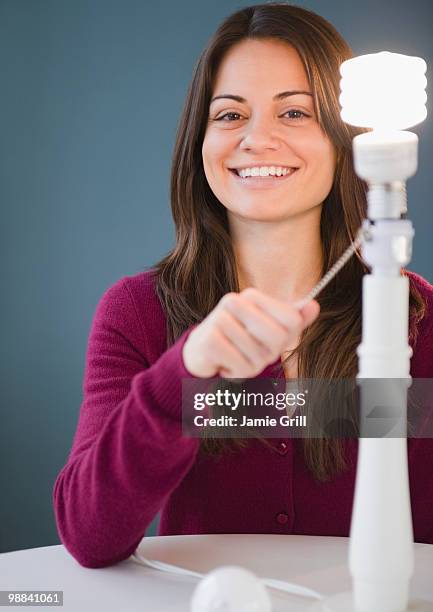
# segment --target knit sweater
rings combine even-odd
[[[181,413],[181,378],[191,377],[183,362],[182,350],[192,326],[167,350],[165,314],[155,292],[153,271],[149,271],[120,279],[106,291],[98,303],[89,334],[83,382],[83,397],[77,428],[67,462],[56,478],[53,491],[54,508],[59,537],[69,552],[82,566],[95,568],[111,565],[127,558],[133,553],[157,513],[161,512],[158,535],[228,533],[302,534],[337,536],[349,536],[356,469],[358,439],[350,440],[347,446],[349,468],[328,482],[320,482],[307,470],[303,457],[301,439],[269,439],[270,447],[252,438],[245,450],[216,457],[203,452],[199,438],[182,436]],[[415,542],[433,543],[433,439],[408,439],[410,488]],[[427,314],[419,325],[419,335],[411,362],[411,375],[415,378],[433,378],[433,287],[419,275],[407,273],[428,302]],[[259,376],[273,376],[272,363]]]

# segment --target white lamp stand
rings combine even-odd
[[[314,605],[312,609],[324,612],[376,612],[433,611],[433,604],[419,600],[409,603],[409,587],[414,565],[413,538],[408,473],[406,423],[407,388],[410,384],[410,359],[412,352],[408,344],[408,318],[409,288],[407,277],[401,275],[401,268],[410,261],[413,230],[411,222],[400,218],[406,211],[405,180],[417,171],[417,137],[413,132],[396,132],[387,135],[371,132],[354,137],[353,144],[355,169],[358,175],[369,183],[368,202],[368,238],[362,242],[362,256],[372,271],[363,278],[363,308],[362,341],[358,349],[359,364],[358,383],[361,387],[360,438],[356,482],[349,548],[349,567],[353,582],[353,591],[336,595]],[[383,437],[377,437],[379,420],[372,418],[374,411],[384,407],[393,410],[395,418],[388,421],[388,429]]]

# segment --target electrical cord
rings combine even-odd
[[[319,294],[323,289],[341,269],[360,246],[363,239],[368,240],[372,237],[369,230],[370,223],[367,219],[358,231],[355,239],[344,252],[337,261],[305,297],[298,301],[294,304],[296,308],[301,309]]]
[[[152,568],[157,570],[180,575],[185,575],[202,579],[205,575],[200,573],[163,562],[155,560],[149,560],[136,551],[131,556],[132,560],[140,565]],[[261,578],[261,580],[265,586],[294,595],[322,600],[324,595],[306,587],[283,581],[270,578]]]

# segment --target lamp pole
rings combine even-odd
[[[353,581],[353,598],[356,610],[364,612],[402,612],[407,609],[409,598],[409,585],[414,565],[413,534],[408,473],[407,446],[407,388],[410,384],[410,359],[412,351],[408,344],[409,292],[408,277],[401,275],[401,270],[410,260],[414,230],[410,221],[401,219],[401,215],[406,212],[406,197],[405,180],[416,172],[418,136],[409,132],[397,132],[388,138],[369,133],[358,136],[353,141],[355,172],[369,183],[368,200],[368,216],[370,223],[366,240],[362,244],[362,256],[372,271],[363,278],[363,306],[362,341],[357,351],[359,359],[358,380],[361,390],[360,435],[356,481],[349,547],[349,567]],[[373,414],[385,410],[392,414],[388,431],[377,430],[380,421]]]

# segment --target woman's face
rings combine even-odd
[[[231,214],[252,220],[271,221],[286,219],[320,206],[332,188],[336,159],[334,146],[320,128],[314,113],[313,100],[305,71],[297,51],[286,43],[276,40],[257,40],[247,39],[231,48],[225,56],[218,70],[209,110],[209,118],[202,148],[202,154],[205,174],[210,187],[215,195]]]

